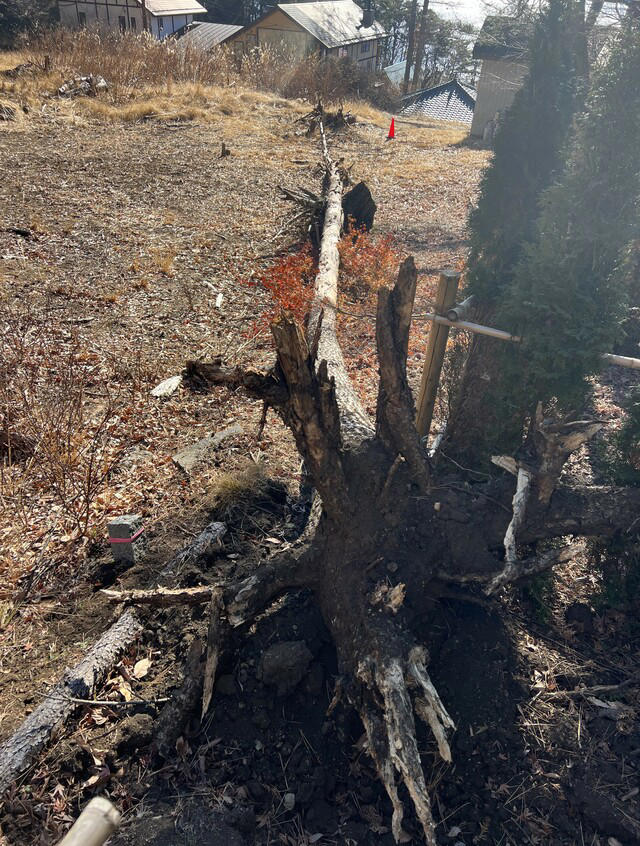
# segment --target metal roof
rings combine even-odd
[[[359,42],[382,38],[386,36],[384,28],[375,21],[372,26],[365,29],[360,26],[363,16],[363,10],[352,0],[322,0],[318,2],[294,3],[278,3],[277,8],[288,16],[328,48],[333,48]]]
[[[206,13],[207,9],[195,0],[145,0],[145,6],[148,12],[154,16],[178,15],[191,14],[199,14]]]
[[[402,99],[405,104],[400,113],[404,117],[428,117],[440,120],[471,124],[475,105],[475,93],[454,79],[435,87],[414,93]]]
[[[242,26],[227,24],[203,22],[198,22],[191,25],[179,39],[179,43],[184,46],[192,47],[203,50],[210,50],[214,47],[222,43],[237,32],[242,29]]]

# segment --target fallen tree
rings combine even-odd
[[[291,430],[316,492],[307,529],[292,549],[274,557],[245,582],[225,588],[223,601],[229,623],[240,626],[286,590],[311,588],[336,646],[341,676],[340,695],[358,710],[367,734],[369,751],[393,805],[392,831],[397,841],[403,838],[403,809],[398,784],[405,784],[429,845],[436,844],[435,826],[416,739],[415,714],[430,726],[441,758],[451,760],[448,736],[455,726],[428,675],[429,656],[413,630],[417,615],[427,616],[434,600],[453,588],[488,593],[565,560],[575,551],[567,535],[607,535],[631,525],[640,502],[640,490],[566,486],[558,481],[567,458],[600,428],[593,420],[557,425],[538,416],[521,458],[502,462],[520,479],[517,488],[510,473],[470,487],[463,473],[456,475],[428,456],[415,427],[415,410],[406,375],[407,348],[417,276],[412,258],[402,262],[394,288],[379,291],[376,331],[380,378],[375,421],[365,412],[349,378],[336,333],[337,310],[338,246],[342,220],[342,179],[325,146],[326,210],[314,299],[305,331],[285,312],[272,326],[277,358],[271,372],[257,375],[215,363],[189,362],[185,375],[198,385],[239,387],[272,406]],[[563,541],[536,551],[535,543],[555,539]],[[533,550],[520,560],[516,552],[525,544]],[[392,561],[399,565],[392,579],[386,565]]]

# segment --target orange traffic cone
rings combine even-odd
[[[388,135],[387,140],[393,140],[395,137],[395,125],[394,118],[392,118],[390,126]]]

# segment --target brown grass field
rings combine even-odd
[[[294,486],[299,472],[294,449],[279,421],[271,415],[262,440],[256,438],[260,406],[232,395],[194,396],[182,388],[168,400],[154,400],[149,391],[162,379],[180,372],[186,360],[222,353],[228,360],[267,366],[273,357],[267,333],[252,338],[252,326],[267,300],[264,291],[245,285],[301,236],[298,224],[288,223],[297,213],[278,186],[320,189],[319,144],[297,120],[310,110],[309,103],[254,89],[237,80],[230,86],[175,80],[124,92],[124,83],[100,98],[59,99],[54,91],[70,74],[71,55],[60,68],[54,53],[51,71],[0,82],[0,99],[17,107],[18,120],[0,122],[0,153],[4,174],[0,187],[0,280],[2,349],[7,369],[2,401],[12,407],[13,452],[4,454],[0,480],[0,625],[4,630],[0,667],[13,666],[18,656],[38,679],[52,680],[102,625],[98,616],[75,642],[64,635],[66,622],[90,601],[92,573],[109,558],[104,522],[115,513],[142,511],[150,546],[179,546],[204,519],[219,476],[260,460],[271,474]],[[421,274],[424,311],[439,268],[464,261],[464,223],[487,153],[462,146],[466,129],[453,125],[414,126],[399,122],[396,142],[385,141],[390,116],[362,102],[348,102],[358,121],[355,127],[331,139],[332,150],[343,159],[353,181],[366,180],[378,204],[376,232],[393,235],[399,251],[414,253]],[[186,478],[171,460],[177,450],[232,423],[241,423],[246,434]],[[355,372],[364,392],[376,378],[370,319],[353,324]],[[12,674],[0,684],[14,691],[0,714],[0,733],[6,736],[22,717],[31,681],[16,687]],[[418,376],[426,326],[415,324],[413,375]],[[0,53],[0,71],[41,56]],[[39,448],[21,455],[20,438]],[[104,73],[98,61],[79,70]],[[29,391],[15,386],[27,373]],[[232,155],[219,158],[223,141]],[[51,626],[61,634],[48,643]]]

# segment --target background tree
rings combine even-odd
[[[51,25],[57,18],[57,6],[50,0],[0,0],[0,48],[9,48],[13,46],[20,35],[33,34],[43,27]]]
[[[582,54],[584,32],[575,26],[575,5],[573,0],[552,0],[535,28],[530,50],[530,69],[528,77],[505,116],[495,139],[495,155],[482,180],[479,200],[469,219],[471,248],[467,268],[467,289],[479,299],[483,320],[494,321],[497,305],[514,283],[514,275],[527,244],[535,239],[540,197],[562,167],[562,153],[575,112],[583,101],[585,80],[578,75],[579,58]],[[479,455],[487,456],[501,442],[505,450],[516,445],[506,434],[514,431],[513,414],[508,398],[502,395],[503,386],[496,378],[498,368],[495,342],[476,339],[473,344],[448,432],[449,449],[476,461]],[[481,431],[476,423],[483,420]]]

